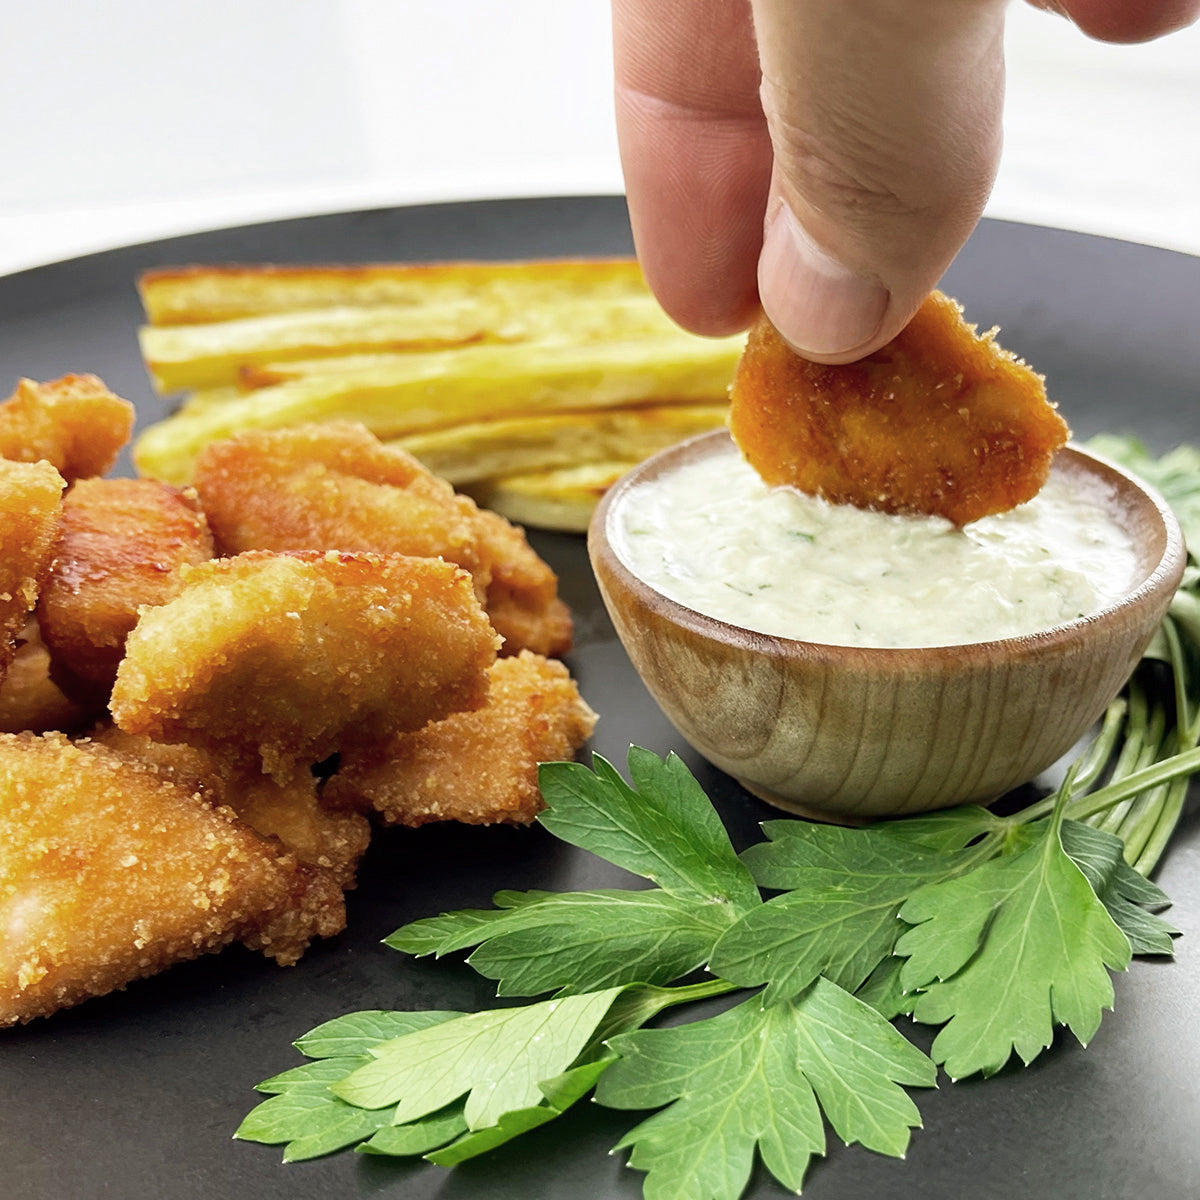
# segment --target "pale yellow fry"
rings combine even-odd
[[[728,402],[646,405],[608,410],[568,412],[471,422],[408,435],[390,443],[409,451],[435,473],[457,486],[493,477],[542,471],[579,464],[612,461],[638,461],[663,448],[691,436],[725,425]]]
[[[268,364],[289,363],[296,369],[283,373],[286,377],[336,367],[327,361],[375,352],[415,352],[488,341],[561,340],[635,337],[671,331],[673,324],[649,293],[607,297],[574,297],[513,305],[488,296],[415,306],[341,307],[274,314],[203,324],[142,328],[139,335],[142,353],[158,392],[229,385],[242,380],[254,383],[283,381],[262,377]]]
[[[481,481],[463,489],[482,506],[499,513],[519,525],[566,532],[585,533],[595,508],[607,489],[636,464],[632,461],[608,461]]]
[[[144,273],[138,284],[147,321],[155,326],[226,320],[260,314],[347,305],[426,305],[489,296],[515,305],[541,295],[549,302],[574,295],[620,295],[647,291],[638,263],[630,258],[613,258],[345,266],[200,266],[160,269]]]
[[[481,340],[487,332],[479,303],[464,299],[437,305],[414,306],[344,307],[266,315],[193,325],[145,326],[138,331],[141,351],[154,386],[161,393],[236,384],[240,366],[300,358],[378,350],[425,350]]]
[[[641,402],[712,402],[725,396],[744,339],[704,339],[673,330],[662,335],[618,342],[484,344],[461,349],[390,356],[388,363],[304,377],[216,402],[202,401],[199,410],[183,411],[146,429],[134,447],[134,459],[141,473],[177,484],[189,482],[194,458],[207,443],[250,429],[276,428],[333,420],[354,420],[366,424],[380,439],[391,439],[420,430],[496,415],[618,407]]]

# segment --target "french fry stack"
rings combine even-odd
[[[247,430],[339,420],[359,420],[385,441],[401,446],[460,489],[520,524],[582,531],[603,491],[632,465],[666,445],[724,424],[728,410],[727,392],[744,338],[706,339],[684,333],[661,312],[633,259],[580,259],[484,263],[394,264],[363,266],[202,266],[151,271],[138,281],[147,321],[139,333],[143,358],[160,394],[185,393],[178,411],[142,432],[133,452],[139,472],[178,485],[189,483],[195,457],[208,442]]]

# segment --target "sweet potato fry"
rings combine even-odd
[[[960,526],[992,513],[1008,510],[1033,497],[1047,477],[1054,454],[1070,436],[1066,424],[1046,398],[1043,380],[1019,359],[999,347],[991,334],[977,335],[954,301],[935,291],[896,339],[859,362],[834,367],[812,363],[796,355],[763,316],[754,325],[731,390],[730,429],[746,458],[770,484],[786,484],[833,501],[891,512],[937,514]]]

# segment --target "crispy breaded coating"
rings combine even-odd
[[[326,782],[325,791],[329,804],[372,808],[385,823],[412,826],[449,819],[470,824],[529,823],[543,807],[538,781],[538,763],[572,758],[593,730],[596,719],[563,664],[523,650],[518,656],[499,659],[490,671],[491,687],[487,705],[475,711],[458,713],[413,733],[400,734],[379,745],[360,748],[344,754],[338,772]]]
[[[95,375],[74,374],[44,383],[22,378],[13,394],[0,405],[0,457],[23,462],[49,461],[68,482],[105,473],[112,467],[131,434],[135,413],[133,405],[112,393]]]
[[[858,362],[833,366],[812,363],[795,354],[763,315],[753,326],[731,390],[730,430],[746,458],[769,484],[791,486],[832,501],[890,512],[938,514],[961,526],[989,514],[1007,510],[1034,497],[1045,481],[1055,452],[1065,444],[1070,430],[1047,399],[1042,378],[995,342],[991,333],[980,336],[963,318],[959,304],[935,291],[895,340]]]
[[[557,595],[557,576],[529,544],[522,530],[494,512],[477,508],[477,526],[479,541],[491,566],[491,576],[485,606],[494,627],[504,640],[502,654],[514,654],[525,649],[549,657],[563,655],[570,650],[573,637],[573,624],[569,608]]]
[[[355,742],[377,740],[483,703],[497,642],[465,571],[438,559],[363,554],[250,552],[182,569],[184,589],[164,605],[145,609],[128,639],[111,698],[111,712],[120,728],[165,742],[182,741],[205,748],[219,746],[257,761],[279,782]]]
[[[529,545],[522,531],[498,516],[482,510],[398,447],[384,445],[362,425],[341,422],[279,430],[255,431],[209,445],[199,457],[193,482],[211,523],[219,554],[234,554],[249,550],[339,550],[441,557],[470,571],[478,594],[504,639],[505,654],[529,648],[550,654],[564,653],[571,642],[570,615],[557,597],[557,577]]]
[[[94,732],[91,739],[126,757],[150,763],[158,772],[232,810],[246,824],[263,838],[274,838],[300,862],[328,871],[342,888],[353,886],[357,865],[371,838],[369,820],[358,812],[330,810],[322,804],[318,790],[318,781],[311,769],[300,767],[282,783],[243,764],[224,760],[216,753],[182,743],[158,743],[143,735],[131,734],[111,725]]]
[[[29,621],[16,641],[15,654],[0,685],[0,732],[34,732],[61,731],[71,733],[80,732],[89,727],[100,714],[103,705],[81,704],[67,696],[50,676],[50,655],[42,641],[36,621]]]
[[[73,696],[93,691],[106,698],[115,678],[127,634],[134,627],[141,606],[162,604],[180,590],[179,566],[202,562],[213,556],[212,538],[195,496],[154,480],[93,478],[79,481],[65,495],[51,571],[39,598],[38,613],[42,636],[52,656],[56,677]]]
[[[64,480],[49,462],[26,463],[0,459],[0,679],[15,653],[17,641],[35,605],[50,568],[52,552],[59,526]]]
[[[249,830],[229,813],[151,769],[89,742],[72,743],[62,735],[0,735],[0,1025],[22,1022],[119,988],[133,980],[239,940],[285,963],[295,962],[313,936],[330,936],[344,926],[342,893],[327,874],[304,867]]]

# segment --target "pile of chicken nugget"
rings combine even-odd
[[[174,963],[239,942],[285,964],[345,926],[344,894],[377,824],[529,822],[541,808],[536,763],[574,756],[596,721],[559,657],[570,647],[571,622],[552,571],[514,525],[463,497],[408,456],[353,423],[253,432],[207,446],[187,490],[153,480],[106,477],[131,433],[134,410],[91,375],[38,384],[25,380],[0,408],[0,957],[0,1025],[22,1022],[116,989]]]

